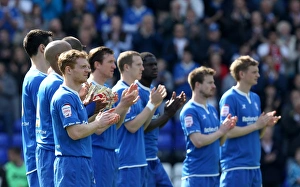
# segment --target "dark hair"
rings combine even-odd
[[[104,59],[104,55],[106,54],[110,54],[112,55],[114,54],[113,50],[110,49],[110,48],[103,46],[99,46],[101,47],[94,48],[89,51],[88,59],[91,69],[91,70],[93,73],[95,69],[94,65],[95,61],[98,61],[101,65]]]
[[[28,32],[23,41],[23,46],[26,52],[29,56],[30,58],[38,53],[38,49],[41,44],[42,44],[46,47],[49,42],[51,41],[50,39],[52,36],[53,35],[51,31],[46,31],[38,29],[34,29],[36,30],[30,30],[32,31]]]
[[[79,39],[76,38],[72,36],[66,36],[68,37],[63,37],[65,38],[61,39],[67,42],[71,45],[72,49],[75,49],[81,51],[85,48],[84,44],[83,46]]]
[[[150,57],[155,58],[155,57],[152,53],[148,52],[143,52],[141,53],[140,54],[143,62],[147,61],[146,60],[146,58]]]

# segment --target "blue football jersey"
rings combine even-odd
[[[74,140],[70,138],[67,132],[66,127],[73,125],[77,125],[79,124],[84,125],[88,125],[88,118],[86,110],[79,97],[78,92],[75,91],[63,85],[55,92],[51,101],[50,108],[52,119],[54,140],[55,144],[55,156],[65,156],[92,157],[92,147],[91,136],[86,137],[78,140]]]
[[[129,109],[126,115],[123,123],[117,132],[119,146],[116,150],[119,160],[120,165],[119,169],[132,167],[136,167],[147,166],[145,151],[144,132],[144,126],[142,126],[134,133],[129,132],[126,128],[124,124],[134,119],[144,109],[142,105],[141,100],[138,100],[136,104],[132,105]],[[123,90],[124,90],[130,87],[124,81],[119,80],[112,90],[118,93],[119,97],[119,101],[115,104],[117,105],[119,103]]]
[[[31,171],[36,170],[36,161],[35,157],[36,143],[36,132],[35,134],[36,126],[36,120],[37,94],[40,84],[48,75],[36,69],[31,68],[26,74],[23,82],[22,89],[22,135],[23,149],[24,159],[26,167],[26,171],[30,173]]]
[[[186,157],[183,163],[183,170],[182,177],[188,177],[201,176],[206,177],[219,175],[219,155],[220,141],[218,140],[208,145],[204,146],[200,148],[196,148],[192,142],[189,137],[192,133],[199,133],[207,135],[215,132],[219,129],[220,125],[218,114],[216,110],[212,105],[208,105],[204,106],[191,100],[189,100],[182,109],[180,113],[180,120],[183,131],[186,138]]]
[[[95,146],[101,147],[107,149],[116,149],[118,146],[117,133],[116,124],[112,125],[102,133],[100,135],[94,134],[92,136],[92,145]],[[96,105],[95,102],[93,102],[86,106],[87,112],[89,117],[91,117],[94,113]],[[94,81],[90,81],[95,85],[102,86]],[[106,87],[110,87],[109,86],[105,84],[104,86]]]
[[[145,140],[145,144],[146,158],[152,160],[155,158],[157,158],[158,146],[159,127],[158,127],[149,132],[145,132],[144,135]],[[136,81],[139,87],[138,86],[139,92],[139,96],[143,107],[146,107],[147,103],[148,103],[151,90],[153,88],[152,84],[150,88],[143,86],[140,82]],[[153,120],[158,118],[160,116],[160,112],[159,109],[157,109],[154,114],[152,118]]]
[[[222,170],[233,169],[241,167],[246,169],[257,168],[260,164],[261,151],[260,140],[260,131],[255,131],[249,134],[239,137],[235,138],[227,139],[221,148],[221,164]],[[235,126],[243,127],[252,124],[256,122],[261,113],[261,106],[260,99],[258,95],[252,92],[248,94],[242,92],[233,87],[224,93],[220,101],[220,121],[222,122],[226,117],[229,113],[233,116],[237,116],[238,120]]]
[[[60,86],[63,82],[63,77],[60,75],[54,72],[53,72],[47,76],[42,82],[39,89],[38,94],[37,110],[36,123],[36,140],[38,145],[43,148],[49,150],[53,150],[54,152],[54,142],[53,133],[52,120],[50,110],[50,103],[53,96],[56,91]]]

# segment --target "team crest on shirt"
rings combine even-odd
[[[186,128],[187,127],[191,127],[193,124],[193,117],[191,115],[187,115],[188,116],[185,116],[184,120]]]
[[[256,108],[256,110],[259,110],[258,105],[255,101],[254,104]]]
[[[227,116],[229,113],[229,105],[224,105],[221,109],[221,116]]]
[[[61,109],[62,109],[62,112],[65,118],[67,118],[71,116],[72,114],[71,108],[70,104],[66,104],[64,105],[63,105]]]

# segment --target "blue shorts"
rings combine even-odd
[[[171,187],[173,186],[171,182],[169,177],[163,167],[159,159],[155,159],[157,160],[153,160],[147,161],[148,164],[146,174],[146,185],[149,187],[155,186],[158,187]]]
[[[145,186],[145,179],[146,171],[147,167],[134,167],[132,168],[124,168],[119,170],[118,180],[117,182],[117,186],[127,187],[131,187],[135,186],[137,187],[141,187]]]
[[[39,187],[40,185],[39,186],[39,181],[38,177],[37,170],[35,170],[27,174],[28,185],[31,187]]]
[[[95,181],[94,174],[92,166],[92,160],[91,158],[79,157],[68,157],[65,156],[61,157],[56,157],[54,163],[54,183],[55,187],[79,187],[77,186],[86,187],[95,187]]]
[[[118,174],[118,159],[117,155],[114,150],[104,149],[100,147],[94,146],[93,147],[93,156],[92,158],[93,162],[94,174],[96,181],[96,186],[99,187],[108,187],[106,186],[112,187],[116,187],[116,185]]]
[[[191,177],[183,179],[181,183],[181,187],[191,187],[200,186],[215,187],[219,187],[219,183],[220,177],[218,176],[214,176],[216,177]]]
[[[44,149],[39,146],[37,146],[36,151],[36,156],[37,172],[39,180],[40,187],[53,187],[54,185],[54,174],[53,165],[55,157],[55,152],[53,151],[48,150]]]
[[[241,169],[239,170],[234,170],[223,172],[222,172],[220,180],[220,187],[239,187],[243,186],[244,187],[261,187],[262,185],[262,177],[260,169]]]

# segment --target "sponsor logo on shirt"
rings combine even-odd
[[[193,117],[191,115],[187,115],[184,119],[185,125],[187,127],[191,127],[193,124]]]
[[[257,121],[258,117],[258,116],[253,117],[251,116],[243,116],[242,118],[242,122],[249,124],[247,125],[255,123]]]
[[[229,105],[227,105],[225,104],[221,109],[221,116],[227,116],[229,113]]]
[[[214,132],[218,130],[218,127],[206,127],[208,128],[204,128],[204,133],[209,133]]]
[[[66,104],[61,108],[62,110],[62,112],[65,118],[67,118],[71,116],[72,114],[71,108],[70,104]]]

